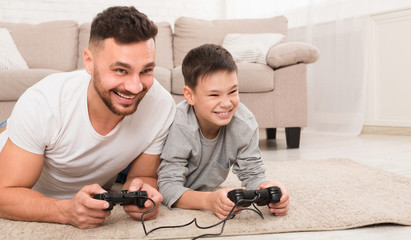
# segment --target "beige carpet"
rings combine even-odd
[[[288,188],[291,198],[289,214],[283,217],[276,217],[269,214],[266,207],[259,207],[266,219],[261,219],[256,213],[247,211],[240,214],[226,223],[223,236],[236,235],[245,235],[286,232],[328,230],[338,230],[382,223],[393,223],[407,225],[411,225],[411,179],[366,166],[347,159],[329,159],[325,160],[278,162],[267,162],[267,175],[274,179],[281,180]],[[162,229],[145,236],[140,222],[132,220],[125,214],[120,206],[116,206],[111,215],[105,222],[103,226],[93,229],[81,230],[70,226],[55,224],[19,222],[0,219],[0,229],[1,237],[24,239],[150,239],[192,238],[205,233],[220,232],[220,226],[212,229],[201,230],[192,225],[178,229]],[[158,219],[145,223],[148,230],[159,226],[184,224],[196,217],[200,226],[208,226],[219,221],[213,214],[204,211],[184,210],[177,210],[171,211],[161,205],[161,212]],[[230,175],[229,179],[222,186],[237,187],[239,183],[236,177]]]

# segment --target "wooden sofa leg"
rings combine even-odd
[[[266,130],[267,140],[272,139],[276,139],[276,128],[267,128]]]
[[[301,129],[300,127],[288,127],[290,128],[285,128],[286,137],[287,147],[290,148],[299,148],[300,139]]]

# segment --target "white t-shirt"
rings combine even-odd
[[[87,103],[87,92],[90,76],[84,71],[77,71],[73,72],[53,74],[40,81],[25,92],[17,102],[10,117],[7,122],[7,129],[4,133],[8,135],[12,142],[21,148],[36,154],[44,154],[45,160],[42,173],[33,189],[51,197],[60,198],[72,198],[83,186],[96,183],[102,186],[122,170],[127,167],[130,162],[143,152],[149,154],[160,154],[175,114],[175,103],[169,92],[162,87],[156,80],[140,103],[136,112],[124,118],[110,133],[105,136],[98,134],[92,126],[89,119]]]

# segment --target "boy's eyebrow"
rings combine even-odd
[[[230,90],[236,88],[238,88],[238,84],[234,84],[230,89],[229,87]],[[208,91],[212,92],[220,92],[220,90],[214,89],[212,89]]]

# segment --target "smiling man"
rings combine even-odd
[[[103,211],[109,206],[106,201],[94,199],[92,195],[106,192],[102,187],[107,184],[122,170],[130,165],[129,175],[122,189],[130,191],[144,190],[159,207],[162,197],[157,190],[157,168],[160,163],[160,156],[169,127],[174,119],[175,105],[171,95],[152,77],[155,64],[155,38],[157,31],[155,24],[133,7],[111,7],[96,16],[92,23],[88,48],[84,52],[84,61],[85,71],[80,71],[50,75],[26,91],[18,101],[0,136],[0,142],[5,142],[0,153],[0,217],[16,220],[51,222],[69,224],[81,228],[89,228],[101,225],[111,211]],[[137,220],[154,205],[148,200],[142,210],[132,204],[124,207],[125,212]],[[145,219],[154,219],[158,213],[158,209],[146,215]]]

